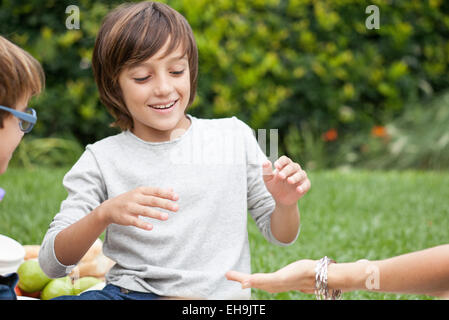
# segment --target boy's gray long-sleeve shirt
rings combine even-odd
[[[155,209],[169,213],[169,219],[165,221],[143,217],[153,224],[153,230],[149,231],[130,226],[112,224],[107,227],[103,248],[104,254],[116,262],[106,276],[106,282],[134,291],[149,292],[164,296],[187,297],[213,299],[250,299],[250,289],[241,290],[241,284],[225,279],[225,273],[229,270],[251,273],[247,223],[248,211],[265,238],[276,245],[288,245],[277,240],[271,233],[270,218],[275,206],[275,201],[267,190],[263,181],[261,164],[266,158],[251,130],[245,123],[234,117],[221,119],[200,119],[187,114],[192,123],[183,135],[171,141],[163,142],[146,142],[128,131],[104,139],[88,146],[78,161],[64,177],[63,183],[68,193],[44,238],[39,254],[39,263],[46,274],[53,278],[65,276],[75,266],[65,266],[58,261],[54,252],[54,239],[59,232],[91,212],[104,201],[141,186],[172,188],[179,196],[177,213],[159,208]]]

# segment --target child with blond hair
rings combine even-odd
[[[20,142],[24,134],[30,132],[37,120],[36,111],[28,106],[31,97],[40,93],[43,89],[45,81],[44,71],[38,61],[25,51],[0,35],[0,175],[5,172],[14,151]],[[16,297],[14,290],[18,277],[16,273],[0,276],[0,299],[15,299]],[[0,202],[5,195],[5,191],[0,188]]]

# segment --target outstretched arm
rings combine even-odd
[[[359,290],[412,294],[425,294],[437,296],[447,295],[449,292],[449,245],[442,245],[436,247],[409,253],[383,260],[373,261],[364,260],[355,263],[341,264],[331,264],[329,267],[329,287],[334,288],[340,286],[344,291]],[[345,285],[345,278],[352,281],[348,281],[349,285]],[[355,276],[350,276],[352,272]]]
[[[414,252],[383,260],[374,261],[362,260],[355,262],[330,264],[328,268],[328,283],[329,289],[340,289],[344,291],[360,290],[412,294],[424,294],[445,297],[449,297],[449,245],[443,245]],[[312,294],[315,286],[315,273],[314,269],[317,261],[311,260],[301,260],[292,263],[273,273],[261,273],[250,275],[230,270],[226,275],[227,279],[241,282],[244,288],[252,287],[272,292],[279,292],[297,290]]]

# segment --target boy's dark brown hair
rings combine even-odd
[[[190,97],[188,107],[192,104],[196,95],[198,67],[198,56],[197,47],[191,27],[182,15],[167,5],[156,2],[142,2],[138,3],[128,3],[121,5],[112,11],[105,17],[96,39],[92,60],[92,65],[95,79],[99,91],[100,99],[116,121],[111,126],[117,126],[124,130],[131,129],[133,125],[132,118],[125,104],[118,79],[121,71],[126,68],[136,65],[143,62],[158,52],[170,38],[170,42],[166,53],[168,54],[181,45],[188,58],[190,73]]]
[[[38,94],[43,90],[45,83],[45,77],[44,72],[39,62],[28,53],[2,36],[0,36],[0,105],[15,109],[17,107],[16,104],[20,99],[31,97]],[[3,119],[11,115],[8,111],[0,110],[0,128],[3,128]]]

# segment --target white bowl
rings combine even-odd
[[[0,235],[0,275],[4,275],[9,273],[16,272],[21,263],[24,261],[25,254],[25,250],[21,244],[15,240],[3,235]]]
[[[17,296],[17,300],[41,300],[39,299],[25,296]]]

